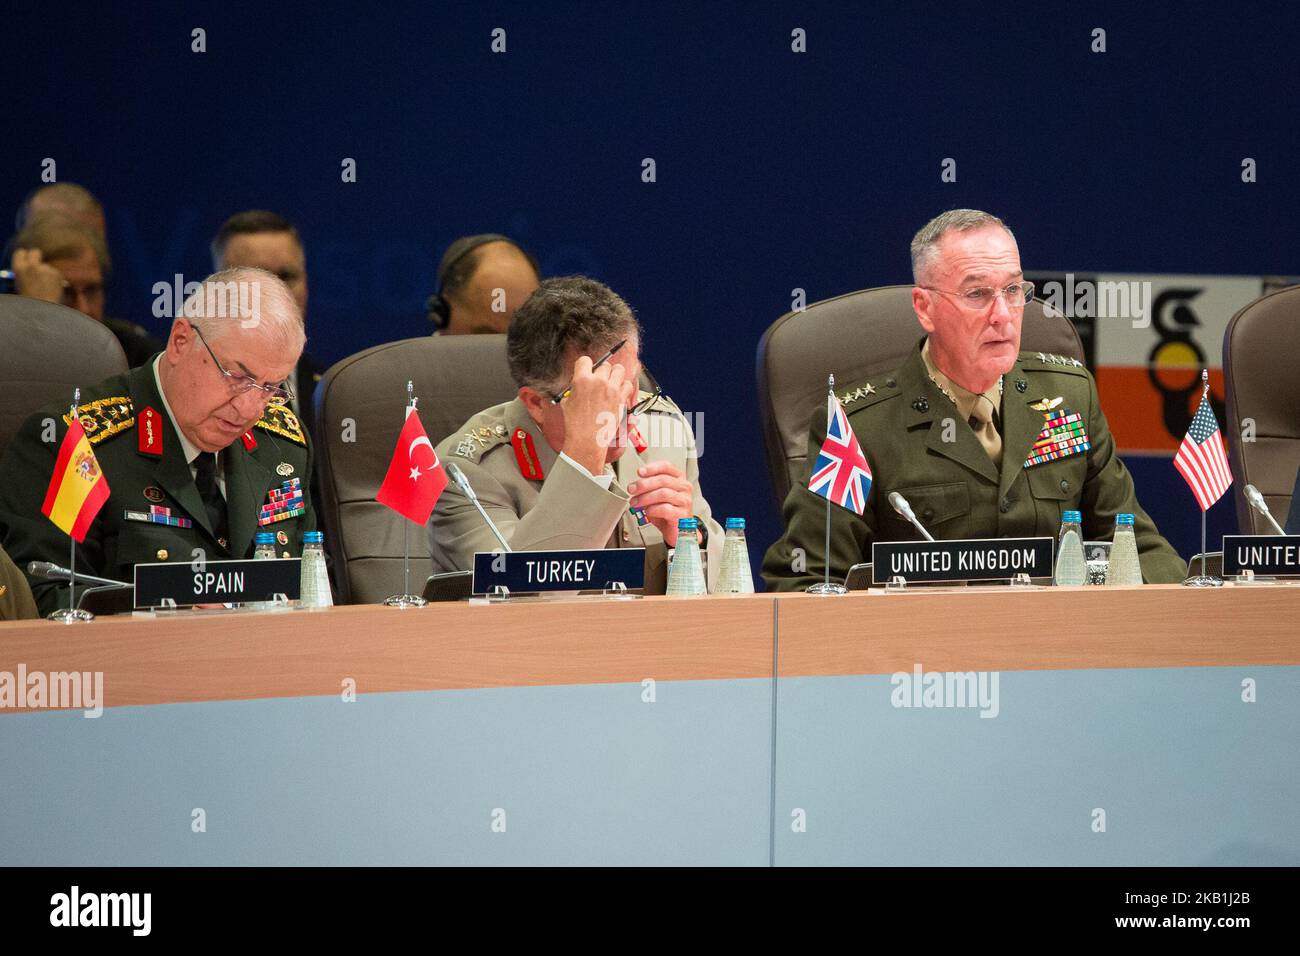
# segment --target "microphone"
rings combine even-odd
[[[511,548],[497,526],[492,520],[483,507],[464,473],[456,463],[450,461],[447,465],[447,472],[465,495],[474,505],[498,541],[505,552],[512,552]]]
[[[1279,535],[1285,535],[1285,531],[1272,516],[1263,496],[1253,484],[1247,484],[1244,490],[1247,501],[1255,510],[1265,517],[1276,530]]]
[[[935,540],[916,517],[908,501],[898,492],[891,492],[888,497],[888,501],[897,513],[909,521],[928,540],[932,542]]]
[[[58,581],[70,581],[72,577],[72,571],[50,562],[40,561],[32,561],[27,566],[27,573],[32,577]],[[134,584],[85,574],[80,573],[76,574],[77,583],[91,583],[102,586],[117,588],[133,588]]]

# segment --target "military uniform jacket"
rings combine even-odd
[[[1001,469],[996,466],[946,394],[928,376],[918,347],[903,366],[888,375],[875,376],[838,393],[874,477],[863,516],[832,504],[830,566],[832,580],[841,581],[852,564],[871,561],[872,541],[916,541],[921,535],[887,503],[891,491],[906,497],[919,521],[938,539],[1058,536],[1064,510],[1080,510],[1086,540],[1111,540],[1116,513],[1132,513],[1143,576],[1147,583],[1175,583],[1185,578],[1186,564],[1161,536],[1138,502],[1132,477],[1117,454],[1091,374],[1077,360],[1024,351],[1004,379],[999,428],[1003,443]],[[787,532],[765,555],[762,574],[771,590],[795,590],[823,580],[826,500],[807,490],[807,477],[791,489],[782,509]],[[808,449],[809,468],[816,459],[827,429],[824,406],[813,422]]]
[[[638,467],[662,459],[680,468],[694,486],[694,514],[708,525],[707,574],[711,586],[719,570],[724,534],[701,493],[694,437],[684,416],[670,400],[662,396],[648,413],[639,416],[639,430],[649,445],[643,454],[630,445],[614,464],[615,477],[607,491],[551,448],[519,399],[485,409],[437,446],[439,461],[458,463],[484,507],[514,550],[587,549],[610,547],[646,547],[645,593],[663,593],[666,587],[667,549],[658,528],[631,513],[626,485],[636,480]],[[434,571],[472,569],[474,553],[500,550],[500,545],[473,505],[452,481],[441,494],[427,526]]]
[[[134,564],[164,561],[191,562],[196,548],[209,560],[251,557],[254,533],[263,529],[277,534],[277,554],[300,557],[303,533],[317,526],[310,495],[312,451],[294,413],[281,405],[270,405],[256,426],[222,452],[229,540],[216,538],[178,436],[163,406],[150,362],[84,390],[79,416],[111,492],[77,550],[77,570],[107,578],[132,581]],[[67,565],[70,538],[42,514],[42,506],[68,422],[67,409],[34,414],[23,425],[0,463],[0,533],[4,546],[21,568],[34,559]],[[259,514],[271,493],[295,477],[303,490],[303,514],[259,526]],[[42,613],[67,605],[67,584],[33,579],[32,587]],[[168,509],[172,517],[190,523],[189,527],[138,520],[154,506]],[[57,431],[53,441],[45,440],[51,419]]]

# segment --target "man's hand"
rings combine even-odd
[[[678,519],[694,515],[693,497],[695,488],[682,471],[667,461],[660,460],[649,463],[638,469],[638,479],[628,486],[627,491],[631,496],[630,507],[645,509],[648,518],[660,531],[668,547],[676,547],[678,531]]]
[[[604,474],[607,451],[617,440],[621,417],[635,388],[635,383],[626,379],[625,367],[616,363],[608,363],[594,370],[591,357],[581,355],[575,364],[570,395],[561,402],[565,428],[563,453],[586,468],[593,475]]]
[[[41,251],[36,249],[27,250],[19,249],[13,253],[12,264],[18,294],[55,303],[62,303],[65,281],[58,269],[44,262]]]

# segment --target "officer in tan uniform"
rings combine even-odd
[[[507,338],[510,368],[520,391],[515,399],[480,412],[438,446],[439,460],[460,466],[480,500],[514,550],[646,547],[646,593],[665,591],[668,550],[676,544],[678,518],[696,516],[700,522],[710,584],[716,577],[724,536],[700,490],[696,443],[686,418],[670,400],[657,393],[638,392],[640,327],[627,304],[603,284],[580,276],[546,280],[514,314]],[[441,494],[427,528],[435,571],[471,569],[474,553],[498,550],[500,545],[470,502],[453,482]],[[623,345],[599,367],[595,364],[621,341]]]
[[[1024,281],[1016,241],[1000,219],[976,210],[953,210],[936,218],[919,232],[911,245],[914,271],[913,307],[927,336],[898,370],[855,383],[838,394],[874,477],[863,516],[832,505],[830,567],[832,579],[842,580],[851,565],[870,561],[872,541],[915,541],[919,533],[887,503],[894,490],[907,499],[920,522],[938,539],[1057,536],[1064,510],[1081,510],[1085,539],[1111,540],[1117,513],[1132,513],[1144,581],[1174,583],[1184,579],[1186,566],[1138,503],[1132,477],[1117,454],[1091,374],[1075,359],[1019,351],[1023,307],[1032,295],[1033,285]],[[808,491],[806,480],[793,486],[782,509],[787,531],[766,553],[762,574],[770,590],[796,590],[821,581],[825,548],[825,499]],[[826,435],[825,411],[814,417],[808,448],[811,466]]]
[[[135,563],[192,562],[196,550],[211,560],[250,557],[256,531],[273,532],[282,557],[300,557],[303,532],[316,528],[309,489],[312,459],[309,442],[296,416],[284,403],[288,396],[285,380],[297,361],[304,342],[301,320],[290,292],[280,280],[261,270],[233,269],[209,277],[173,323],[165,351],[135,369],[84,389],[77,413],[111,492],[77,549],[77,568],[89,574],[130,582]],[[34,559],[67,565],[70,539],[42,514],[43,502],[69,418],[67,407],[34,414],[23,424],[0,462],[0,539],[21,568]],[[68,605],[67,584],[34,579],[31,585],[43,613]],[[227,307],[231,300],[207,292],[234,290],[240,285],[258,292],[256,315],[240,316]]]

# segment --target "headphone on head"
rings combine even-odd
[[[437,291],[428,297],[425,304],[427,316],[439,331],[447,329],[451,316],[451,305],[444,295],[445,284],[453,269],[475,250],[485,245],[496,242],[505,242],[518,249],[540,275],[540,270],[534,257],[514,240],[502,234],[489,233],[457,238],[446,250],[440,262],[437,273]]]

